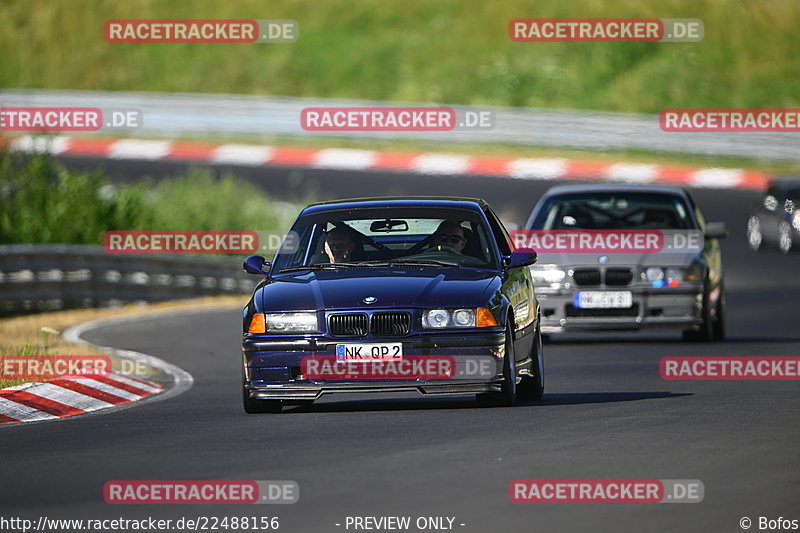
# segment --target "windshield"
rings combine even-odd
[[[292,228],[297,236],[297,246],[285,251],[281,250],[275,257],[273,273],[302,267],[319,268],[364,268],[383,266],[400,262],[423,266],[493,268],[497,265],[493,243],[479,212],[461,209],[397,208],[373,208],[367,209],[340,210],[300,217]]]
[[[787,190],[787,198],[794,201],[796,203],[800,203],[800,187],[794,187],[796,188],[791,188]]]
[[[603,230],[608,229],[696,229],[695,224],[683,199],[677,196],[663,194],[614,192],[612,193],[598,193],[559,195],[549,198],[530,225],[529,229],[561,230],[568,229]]]

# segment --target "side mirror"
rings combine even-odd
[[[518,248],[509,256],[504,257],[504,261],[506,265],[506,268],[512,268],[533,265],[538,260],[538,254],[533,248]]]
[[[713,222],[709,223],[708,222],[704,235],[705,238],[718,239],[726,238],[728,235],[728,231],[724,222]]]
[[[266,261],[264,257],[255,255],[246,258],[243,264],[243,269],[246,273],[262,275],[267,275],[270,263]]]

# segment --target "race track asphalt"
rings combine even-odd
[[[347,516],[452,516],[456,532],[619,531],[741,531],[738,520],[747,515],[757,524],[758,517],[800,519],[800,381],[663,381],[657,367],[661,357],[717,355],[800,356],[800,253],[750,252],[744,240],[744,226],[754,191],[693,190],[708,219],[726,221],[732,233],[723,243],[728,293],[728,340],[715,344],[684,343],[676,333],[593,335],[572,335],[545,345],[547,386],[545,400],[512,408],[480,409],[471,397],[441,399],[404,395],[326,397],[309,408],[289,408],[279,415],[245,415],[240,402],[240,310],[228,309],[144,319],[90,330],[84,337],[93,342],[148,353],[177,365],[194,375],[195,384],[188,392],[164,401],[147,401],[130,409],[55,422],[0,428],[0,517],[123,518],[201,516],[278,516],[283,532],[343,532]],[[321,198],[391,194],[444,194],[486,197],[507,220],[523,222],[534,202],[552,182],[332,172],[274,168],[240,170],[280,197],[279,189],[300,174],[317,185]],[[294,505],[224,506],[110,505],[103,502],[102,487],[107,480],[210,479],[297,480],[301,499]],[[512,479],[558,479],[698,479],[705,485],[705,500],[692,504],[511,504],[507,492]],[[130,175],[168,173],[170,167],[139,168],[128,162]]]

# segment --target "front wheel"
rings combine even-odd
[[[713,340],[713,326],[709,303],[708,293],[706,291],[703,296],[701,314],[701,320],[699,324],[693,328],[688,329],[683,332],[683,340],[691,342],[709,342]]]
[[[242,368],[242,398],[244,411],[249,414],[266,413],[278,413],[282,411],[283,404],[281,400],[263,400],[251,398],[248,390],[245,386],[245,377],[244,368]]]
[[[245,412],[250,414],[267,413],[280,413],[282,410],[282,400],[263,400],[251,398],[247,389],[243,387],[243,407]]]
[[[713,329],[713,340],[717,342],[724,341],[726,332],[725,324],[726,300],[724,286],[720,283],[720,294],[717,301],[717,306]]]
[[[542,399],[544,394],[544,357],[542,345],[542,335],[540,329],[540,324],[537,324],[533,346],[532,361],[532,369],[533,375],[522,376],[521,380],[517,388],[517,398],[520,400],[527,400],[538,401]]]
[[[517,397],[516,366],[513,338],[510,326],[506,329],[506,338],[504,352],[503,380],[500,392],[485,393],[477,395],[476,399],[481,406],[494,407],[511,407],[515,405]]]

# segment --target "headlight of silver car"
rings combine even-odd
[[[800,231],[800,209],[796,210],[795,210],[792,216],[792,226],[795,230]]]
[[[696,272],[699,267],[702,271],[702,265],[698,264],[687,269],[680,267],[649,267],[641,272],[641,280],[650,283],[653,287],[657,288],[669,286],[672,287],[677,286],[686,281],[697,281],[701,275]]]
[[[648,267],[644,273],[645,280],[650,282],[659,281],[663,281],[665,274],[663,269],[659,267]]]
[[[674,281],[684,281],[684,273],[683,269],[676,267],[670,267],[665,269],[665,277],[667,282]]]
[[[556,265],[535,265],[530,268],[536,291],[543,294],[556,292],[560,289],[564,288],[564,281],[567,275],[565,271]]]

